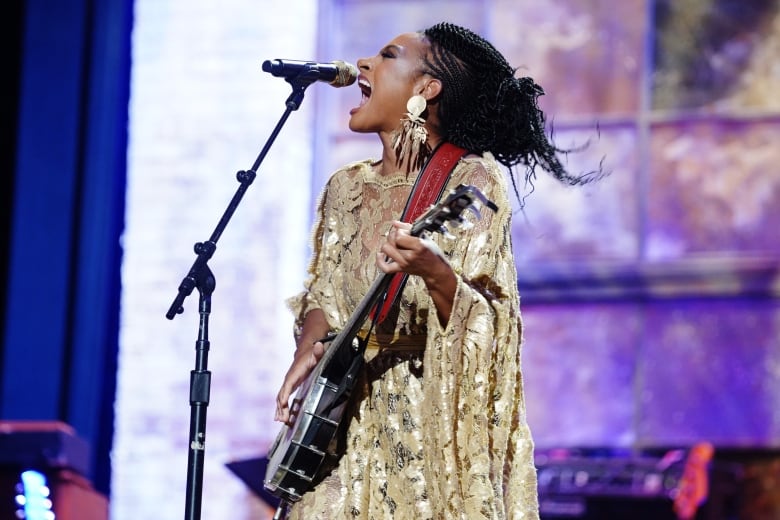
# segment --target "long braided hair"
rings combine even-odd
[[[443,87],[439,104],[439,131],[444,139],[475,153],[491,152],[497,160],[511,170],[518,164],[526,165],[525,180],[533,186],[536,166],[540,166],[560,181],[572,185],[584,184],[601,176],[601,170],[580,175],[569,174],[557,155],[572,151],[557,148],[545,134],[545,116],[537,104],[537,98],[545,93],[530,77],[515,77],[515,71],[500,52],[490,43],[470,30],[444,21],[421,32],[430,42],[430,52],[423,62],[424,72],[442,81]],[[519,198],[514,173],[511,177],[515,192]]]

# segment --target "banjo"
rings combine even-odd
[[[273,495],[289,503],[297,501],[323,477],[323,470],[329,467],[328,460],[336,460],[339,455],[333,446],[351,392],[362,364],[366,341],[357,334],[372,309],[383,296],[394,274],[382,273],[375,280],[341,331],[322,340],[329,344],[322,358],[296,392],[292,402],[290,421],[283,426],[269,452],[264,487]],[[439,232],[450,236],[446,223],[452,222],[456,225],[467,224],[462,213],[468,208],[480,219],[479,206],[485,206],[495,212],[498,207],[473,186],[459,185],[444,198],[413,222],[410,235],[419,236],[426,232]]]

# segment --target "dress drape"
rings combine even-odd
[[[533,463],[533,442],[526,420],[520,360],[522,333],[515,269],[511,240],[511,210],[504,173],[490,153],[461,160],[450,177],[448,190],[462,183],[475,186],[500,207],[495,213],[484,207],[481,218],[468,214],[471,229],[452,229],[453,238],[434,233],[430,238],[444,253],[457,276],[457,288],[450,320],[443,326],[421,279],[410,275],[398,306],[376,330],[347,415],[346,451],[328,477],[291,508],[290,519],[538,519],[536,472]],[[392,221],[399,218],[415,178],[402,173],[386,176],[377,175],[369,160],[348,165],[333,174],[320,196],[312,240],[313,254],[304,291],[288,302],[300,326],[307,312],[321,308],[334,332],[344,325],[380,271],[375,267],[375,254]]]

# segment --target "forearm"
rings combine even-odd
[[[303,321],[300,335],[296,339],[296,357],[300,353],[311,349],[315,342],[326,336],[331,329],[325,317],[324,312],[320,309],[313,309],[307,313]]]
[[[297,345],[293,362],[286,374],[281,388],[277,396],[277,404],[275,420],[287,423],[290,418],[290,409],[289,400],[291,395],[305,379],[317,363],[324,353],[324,345],[315,342],[326,335],[329,329],[324,313],[319,309],[314,309],[306,314],[302,326],[301,333],[296,339]]]
[[[436,308],[438,318],[442,326],[445,328],[449,321],[457,288],[457,277],[450,266],[445,262],[441,260],[441,266],[422,278]]]

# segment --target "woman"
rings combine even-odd
[[[467,29],[443,22],[424,31],[397,36],[374,57],[358,60],[361,103],[351,111],[349,126],[355,132],[377,132],[382,144],[382,160],[352,163],[333,174],[320,199],[314,237],[314,254],[305,291],[289,302],[297,318],[295,358],[277,398],[276,421],[290,420],[289,398],[318,362],[326,347],[318,340],[343,326],[378,274],[402,272],[410,274],[399,302],[384,321],[374,327],[347,417],[346,450],[331,473],[291,508],[290,518],[416,518],[538,518],[537,491],[532,439],[526,421],[520,362],[521,331],[515,267],[511,244],[511,213],[504,173],[498,164],[527,166],[526,181],[531,179],[538,165],[564,182],[577,183],[584,179],[567,174],[555,155],[559,151],[545,138],[544,119],[535,102],[542,91],[530,78],[514,78],[514,70],[491,44]],[[457,231],[455,240],[433,235],[428,241],[409,235],[409,225],[398,221],[427,152],[445,140],[469,151],[452,172],[446,189],[462,184],[474,185],[499,206],[496,213],[488,211],[467,231]]]

